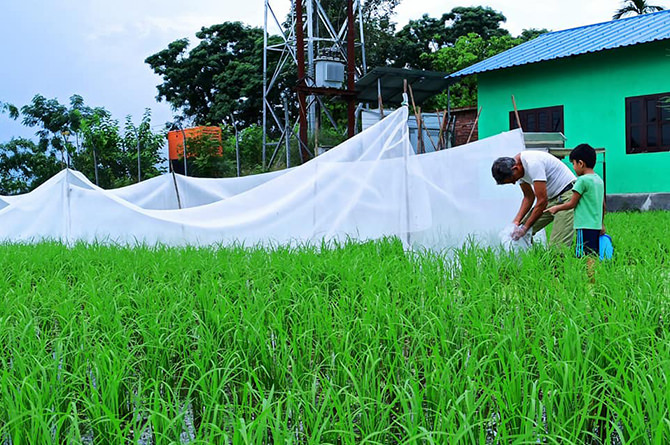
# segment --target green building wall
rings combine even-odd
[[[478,98],[482,111],[479,122],[479,137],[483,138],[509,130],[509,112],[513,110],[511,95],[515,97],[518,110],[564,105],[564,132],[567,139],[566,146],[571,148],[582,142],[606,149],[606,171],[607,193],[670,193],[670,152],[625,154],[625,97],[665,93],[670,93],[670,41],[666,40],[516,67],[479,74],[478,82]]]

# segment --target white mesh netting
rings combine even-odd
[[[239,178],[207,179],[168,174],[116,190],[102,190],[76,171],[64,170],[30,193],[0,198],[0,240],[12,242],[33,242],[45,239],[58,240],[69,244],[79,241],[123,244],[208,245],[242,244],[247,245],[297,244],[350,239],[365,240],[396,236],[407,246],[440,249],[461,246],[469,237],[483,245],[500,244],[499,232],[516,214],[521,197],[518,187],[497,186],[490,173],[491,164],[498,156],[511,156],[524,148],[522,132],[515,130],[456,148],[416,156],[408,140],[407,107],[402,107],[374,126],[301,166],[286,170]]]

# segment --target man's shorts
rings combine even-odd
[[[599,247],[600,229],[577,229],[576,256],[580,257],[591,254],[599,256]]]

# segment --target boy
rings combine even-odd
[[[569,158],[572,163],[573,168],[578,177],[572,189],[573,193],[570,200],[562,204],[551,207],[547,210],[552,215],[560,211],[574,209],[574,227],[577,232],[577,238],[576,255],[579,257],[590,254],[599,255],[599,237],[606,230],[603,223],[605,210],[604,195],[604,184],[601,178],[593,171],[596,161],[596,152],[589,144],[580,144],[571,151]]]

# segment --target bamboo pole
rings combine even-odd
[[[469,135],[467,140],[466,144],[470,142],[472,136],[475,128],[476,128],[478,121],[480,115],[483,107],[480,107],[475,120],[473,124]]]
[[[444,131],[445,127],[448,125],[447,120],[448,112],[444,109],[440,125],[438,141],[439,147],[440,150],[446,148],[446,145]],[[440,117],[438,113],[438,115],[438,120]]]
[[[378,106],[380,115],[380,119],[381,121],[384,117],[383,102],[382,98],[381,83],[381,79],[379,78],[377,79],[378,99]]]
[[[423,142],[421,124],[421,117],[420,108],[417,113],[417,108],[414,101],[413,92],[411,85],[406,84],[409,89],[409,93],[412,105],[417,123],[418,132],[417,137],[417,154],[423,153]]]
[[[523,131],[521,124],[521,123],[517,108],[515,101],[514,95],[511,96],[514,112],[515,114],[518,127],[520,129]]]
[[[430,134],[430,130],[425,123],[426,122],[423,122],[421,111],[420,112],[420,114],[423,125],[426,129],[426,134],[432,145],[434,149],[434,151],[438,151],[439,149],[439,139],[437,145]],[[420,110],[420,106],[419,109]]]

